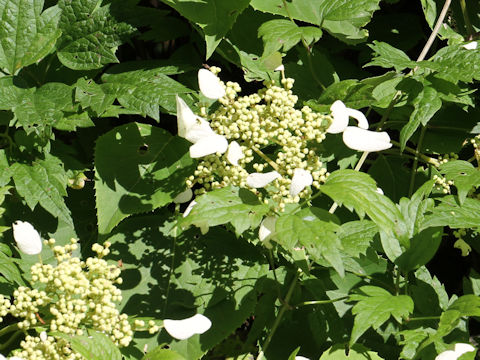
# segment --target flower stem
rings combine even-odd
[[[434,166],[438,166],[438,161],[434,158],[430,157],[419,152],[417,150],[407,146],[406,145],[404,150],[414,155],[425,162]],[[396,141],[392,140],[391,139],[391,143],[396,146],[400,147],[400,143]]]
[[[291,283],[285,298],[282,306],[277,316],[270,332],[256,360],[260,360],[264,359],[264,353],[267,349],[272,339],[274,334],[280,323],[286,310],[290,307],[288,304],[295,288],[299,277],[299,271],[297,271]]]
[[[344,296],[339,298],[328,300],[311,301],[307,301],[303,302],[295,306],[295,308],[298,308],[302,306],[315,305],[319,305],[333,303],[339,301],[344,300],[348,298],[348,296]]]
[[[440,316],[429,316],[425,317],[415,317],[404,319],[408,322],[413,321],[417,321],[434,320],[439,320],[440,318]]]
[[[18,336],[22,334],[22,331],[18,330],[13,334],[9,338],[5,343],[1,344],[0,345],[0,350],[4,351],[3,350],[8,348],[9,346],[10,348],[10,344],[14,342]]]
[[[18,323],[13,323],[15,324],[11,324],[0,330],[0,337],[10,332],[19,330],[18,325]]]
[[[251,149],[256,153],[271,166],[274,170],[278,172],[279,170],[279,169],[276,163],[274,162],[259,149],[255,146],[252,145]]]
[[[408,194],[409,198],[413,193],[415,182],[416,175],[417,171],[418,162],[418,158],[416,155],[412,166],[410,181]],[[416,152],[419,153],[423,143],[424,136],[426,132],[426,127],[423,126],[420,133],[419,140],[418,140]]]
[[[466,28],[468,37],[466,38],[470,39],[474,33],[475,32],[469,18],[468,12],[466,7],[466,3],[465,0],[460,0],[460,5]]]

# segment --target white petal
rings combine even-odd
[[[206,97],[210,99],[218,99],[222,97],[226,94],[225,90],[220,81],[218,77],[210,71],[205,69],[200,69],[198,72],[198,81],[200,90],[202,94]]]
[[[238,160],[239,160],[245,157],[242,151],[241,147],[236,141],[232,141],[229,145],[228,148],[226,156],[227,156],[227,160],[233,165],[238,166]]]
[[[177,118],[178,136],[185,138],[186,133],[187,129],[196,124],[196,116],[193,112],[184,101],[177,94],[176,96]]]
[[[435,360],[457,360],[458,357],[455,352],[451,350],[446,350],[448,351],[445,351],[436,356]]]
[[[190,158],[198,158],[202,157],[219,152],[220,153],[225,153],[228,147],[228,142],[225,137],[221,135],[214,134],[209,136],[202,138],[193,144],[190,148]]]
[[[191,189],[189,188],[187,189],[176,196],[173,200],[173,202],[178,204],[188,202],[193,197],[193,193]]]
[[[7,360],[1,353],[0,355],[0,360]]]
[[[188,216],[191,211],[193,208],[197,203],[194,199],[193,201],[191,201],[185,210],[183,214],[183,218],[184,217]]]
[[[384,132],[379,132],[371,131],[363,129],[357,127],[349,126],[343,133],[343,140],[346,146],[354,150],[370,152],[384,150],[390,148],[392,145],[388,133]]]
[[[16,356],[12,356],[14,357],[11,357],[7,360],[22,360],[24,359]]]
[[[42,331],[39,335],[40,340],[43,342],[45,342],[46,341],[48,337],[46,332],[44,331]]]
[[[333,133],[331,134],[340,133],[344,131],[348,125],[348,116],[347,109],[343,102],[339,100],[337,100],[331,105],[330,109],[333,117],[333,121],[327,130],[327,133]]]
[[[264,173],[255,173],[249,174],[246,180],[247,185],[253,188],[261,188],[267,185],[271,182],[280,177],[281,177],[279,173],[276,171],[270,171],[272,172]]]
[[[477,49],[478,44],[477,41],[473,41],[467,44],[463,45],[463,49],[464,48],[468,50],[473,50]]]
[[[383,190],[379,187],[377,187],[376,192],[382,195],[384,195],[384,194]]]
[[[19,249],[24,253],[30,255],[35,255],[40,253],[42,249],[42,241],[39,234],[31,224],[27,222],[17,221],[12,224],[13,230],[13,235]]]
[[[165,319],[163,323],[165,330],[173,337],[180,340],[184,340],[196,334],[202,334],[208,330],[212,325],[210,320],[202,314],[197,314],[191,317],[181,320],[177,320]]]
[[[300,193],[306,186],[310,186],[313,182],[313,178],[310,172],[306,170],[300,168],[296,168],[293,175],[292,180],[290,187],[290,194],[293,198],[294,197]]]
[[[184,138],[193,143],[195,143],[201,139],[211,135],[215,135],[215,132],[211,128],[209,122],[202,118],[197,116],[195,120],[194,124],[187,128]]]
[[[472,345],[465,343],[456,343],[455,346],[454,350],[458,357],[468,352],[472,352],[475,351],[475,347],[472,346]]]
[[[280,65],[273,70],[275,71],[284,71],[285,69],[283,64]]]
[[[275,227],[277,219],[277,217],[272,216],[268,216],[263,219],[263,220],[260,226],[258,235],[260,241],[267,241],[272,238],[275,232]]]
[[[309,360],[311,359],[301,356],[295,356],[295,360]]]
[[[363,129],[367,129],[369,128],[369,124],[367,119],[364,114],[360,111],[354,109],[348,108],[346,108],[347,115],[354,118],[358,121],[358,127],[362,128]]]

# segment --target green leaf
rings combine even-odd
[[[91,79],[80,78],[75,85],[75,100],[79,102],[83,109],[90,108],[95,112],[97,116],[101,115],[106,111],[109,106],[113,104],[116,98],[116,94],[112,92],[113,93],[107,93],[105,88],[100,85],[96,83]]]
[[[146,354],[142,359],[143,360],[185,360],[185,358],[177,353],[171,350],[165,349],[163,347],[159,346]]]
[[[10,74],[14,74],[24,67],[34,63],[40,60],[50,53],[61,33],[58,28],[58,22],[60,15],[60,10],[58,6],[51,7],[42,12],[44,0],[17,1],[19,0],[0,0],[0,16],[2,23],[0,30],[0,67]]]
[[[211,56],[222,39],[232,27],[238,16],[248,5],[251,0],[238,0],[234,1],[214,0],[161,0],[175,9],[183,16],[189,20],[199,25],[205,35],[206,45],[206,60]]]
[[[377,41],[373,41],[373,44],[367,44],[374,52],[374,56],[371,62],[370,62],[363,66],[379,66],[385,68],[389,68],[394,67],[397,72],[399,72],[406,68],[415,66],[415,62],[412,61],[403,51],[396,48],[384,42]]]
[[[407,124],[403,127],[400,133],[400,138],[401,150],[403,151],[407,142],[421,124],[425,126],[428,122],[442,106],[442,102],[437,92],[434,88],[426,86],[417,96],[413,101],[414,109]]]
[[[77,335],[72,337],[67,335],[55,333],[60,336],[66,339],[70,342],[72,349],[87,359],[94,360],[103,360],[107,359],[112,360],[122,360],[122,355],[117,346],[113,343],[111,339],[104,334],[94,331],[90,331],[88,336],[79,336]]]
[[[466,161],[458,160],[453,160],[455,161],[450,161],[440,166],[440,172],[445,176],[447,180],[453,180],[454,184],[457,189],[458,197],[460,205],[462,205],[471,189],[480,185],[480,171],[476,168],[470,163]]]
[[[410,242],[410,247],[400,256],[394,261],[403,271],[407,272],[418,268],[424,265],[432,259],[436,252],[440,244],[443,234],[443,227],[433,227],[425,229],[413,237]]]
[[[3,249],[1,249],[0,254],[0,274],[7,280],[11,283],[15,283],[17,285],[21,286],[25,286],[25,282],[22,278],[22,275],[19,269],[12,256],[3,252]],[[0,244],[3,245],[5,244]]]
[[[181,220],[179,225],[194,225],[203,229],[213,226],[230,223],[234,226],[236,233],[241,234],[246,230],[250,228],[256,228],[260,223],[263,217],[269,211],[269,207],[258,199],[256,195],[249,190],[235,187],[226,187],[224,188],[208,192],[202,196],[195,198],[197,203],[193,208],[189,215]]]
[[[24,198],[29,207],[33,210],[38,203],[46,210],[56,217],[61,219],[73,228],[73,223],[70,212],[65,203],[63,197],[67,195],[66,190],[66,185],[67,181],[63,165],[60,160],[53,156],[47,155],[44,160],[37,160],[30,165],[21,163],[14,163],[11,168],[16,189],[20,195]]]
[[[388,233],[394,233],[397,237],[402,238],[405,236],[406,228],[402,214],[400,212],[390,199],[385,196],[378,193],[375,181],[367,174],[352,170],[337,170],[330,175],[324,185],[321,186],[321,191],[327,195],[340,205],[344,205],[350,209],[354,209],[361,217],[366,213],[376,224],[381,229]]]
[[[118,62],[115,53],[117,47],[123,43],[130,35],[134,33],[135,29],[127,23],[117,21],[110,11],[110,5],[101,6],[99,0],[59,0],[58,5],[62,11],[59,23],[59,26],[62,31],[62,35],[59,42],[57,55],[62,64],[69,68],[76,70],[88,70],[100,68],[107,64]]]
[[[345,345],[340,344],[336,344],[323,352],[322,357],[321,355],[320,360],[344,360],[348,358],[350,360],[382,360],[383,358],[379,356],[376,352],[370,350],[360,344],[355,344],[348,349],[348,355],[346,355],[346,349]]]
[[[60,130],[69,131],[74,131],[78,128],[83,128],[96,126],[90,118],[87,112],[80,112],[82,113],[77,113],[66,115],[61,118],[53,125],[56,129]]]
[[[359,288],[360,293],[351,295],[350,299],[354,301],[358,301],[353,308],[352,312],[355,316],[350,342],[351,345],[355,343],[358,338],[369,328],[377,329],[392,316],[399,322],[413,312],[414,304],[411,298],[406,295],[402,295],[394,296],[384,289],[376,286],[363,286]]]
[[[369,248],[374,237],[378,232],[378,227],[371,221],[364,220],[360,221],[352,221],[342,224],[337,233],[343,248],[343,252],[352,257],[357,257],[361,254],[365,254],[368,248]]]
[[[170,202],[179,193],[185,190],[185,180],[193,171],[193,162],[188,153],[188,143],[181,138],[172,136],[164,130],[146,124],[130,123],[116,128],[101,136],[97,141],[95,152],[95,161],[96,179],[95,184],[98,221],[99,232],[103,234],[110,232],[121,220],[133,214],[151,211]]]
[[[435,207],[430,214],[426,215],[424,221],[421,226],[424,228],[438,226],[448,226],[452,228],[461,228],[480,227],[480,218],[478,215],[480,212],[480,201],[474,199],[466,198],[461,206],[453,195],[449,195],[442,198],[439,198],[440,204]]]
[[[12,172],[9,166],[9,163],[4,149],[0,149],[0,186],[3,187],[9,183],[12,176]]]
[[[279,50],[283,49],[283,52],[287,52],[299,42],[303,40],[308,44],[312,44],[320,39],[322,35],[322,31],[319,28],[310,26],[300,27],[290,20],[277,19],[264,22],[258,30],[258,36],[263,38],[264,46],[264,56],[269,55]]]
[[[341,243],[336,233],[339,228],[338,224],[334,222],[337,219],[326,211],[318,208],[306,208],[294,214],[289,214],[283,215],[276,221],[276,232],[277,242],[285,248],[289,252],[293,252],[293,248],[300,245],[305,247],[308,254],[312,256],[313,260],[318,261],[324,258],[342,277],[344,274],[344,269],[340,252],[341,248]]]

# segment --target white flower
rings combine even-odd
[[[180,340],[184,340],[196,334],[202,334],[210,328],[212,324],[210,320],[202,314],[197,314],[191,317],[181,320],[177,320],[165,319],[163,323],[165,330],[173,337]]]
[[[189,188],[186,189],[186,190],[178,194],[173,200],[173,202],[178,204],[188,202],[193,197],[193,193],[191,189]]]
[[[27,222],[17,221],[12,224],[13,230],[13,235],[19,249],[24,253],[30,255],[35,255],[40,253],[42,249],[42,241],[39,234],[31,224]]]
[[[283,64],[280,65],[273,70],[275,71],[284,71],[285,69]]]
[[[332,113],[333,119],[332,123],[327,130],[327,133],[341,133],[346,129],[348,125],[349,117],[354,117],[358,122],[358,126],[363,129],[368,129],[369,125],[367,120],[364,114],[357,110],[346,107],[344,103],[340,100],[336,100],[331,106],[330,109]]]
[[[456,360],[462,355],[468,352],[472,352],[476,350],[475,349],[472,345],[464,343],[456,343],[455,346],[454,350],[448,350],[443,352],[436,356],[435,360]]]
[[[360,151],[368,152],[379,151],[387,149],[391,147],[390,138],[387,132],[379,132],[371,131],[364,129],[358,127],[348,126],[343,133],[343,140],[346,146],[352,149]]]
[[[239,144],[235,141],[233,141],[229,144],[228,149],[226,155],[227,156],[227,160],[233,165],[238,166],[238,160],[244,158],[244,155]]]
[[[226,92],[220,81],[218,77],[210,71],[205,69],[200,69],[198,72],[198,81],[200,90],[202,94],[206,97],[210,99],[218,99],[225,96]]]
[[[383,189],[382,189],[379,187],[377,187],[376,192],[382,195],[384,195]]]
[[[468,50],[473,50],[477,49],[478,44],[477,41],[473,41],[467,44],[463,45],[463,49],[464,48]]]
[[[183,216],[184,218],[189,215],[190,211],[191,212],[193,208],[197,203],[195,200],[192,200],[187,207],[183,214]]]
[[[259,240],[264,243],[264,244],[267,248],[271,248],[270,240],[274,237],[275,233],[275,229],[277,218],[277,217],[272,216],[268,216],[263,219],[263,220],[260,226],[258,236],[259,236]]]
[[[306,186],[310,186],[313,182],[313,178],[310,172],[306,170],[300,168],[296,168],[293,175],[292,180],[290,187],[290,194],[293,198],[294,197],[303,190]]]
[[[219,153],[223,153],[227,150],[228,142],[224,136],[216,134],[211,128],[209,123],[204,119],[195,115],[185,102],[177,94],[176,98],[177,110],[177,117],[178,135],[193,143],[193,144],[190,148],[190,156],[193,158],[197,158],[219,152]]]
[[[48,337],[46,332],[44,331],[42,331],[39,335],[40,340],[43,342],[45,342],[46,341]]]
[[[272,172],[264,173],[255,173],[249,174],[246,180],[247,185],[253,188],[262,188],[281,176],[277,171],[270,171]]]
[[[295,360],[309,360],[311,359],[301,356],[295,356]]]
[[[7,360],[24,360],[22,358],[15,356],[11,357]]]

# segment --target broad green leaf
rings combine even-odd
[[[473,269],[471,269],[468,278],[464,278],[464,283],[463,289],[465,294],[472,293],[475,295],[480,296],[480,274]]]
[[[397,72],[399,72],[406,68],[415,66],[415,62],[412,61],[403,51],[396,48],[392,46],[387,43],[378,41],[373,41],[373,44],[368,45],[374,52],[374,56],[371,62],[368,63],[364,66],[379,66],[385,68],[390,68],[394,67]]]
[[[407,272],[418,268],[424,265],[432,259],[436,252],[440,244],[443,234],[443,227],[431,227],[433,228],[428,228],[415,235],[410,241],[410,246],[407,251],[403,252],[403,254],[396,259],[395,262],[403,271]]]
[[[460,312],[456,310],[447,310],[441,314],[440,319],[437,330],[437,332],[432,336],[437,337],[442,337],[448,334],[452,331],[458,326],[460,318],[462,316]]]
[[[354,221],[343,223],[337,233],[338,236],[342,245],[344,253],[352,257],[357,257],[361,254],[365,254],[368,248],[369,248],[374,237],[378,232],[378,227],[371,221],[364,220],[360,221]]]
[[[118,127],[101,136],[97,141],[95,152],[95,161],[96,179],[95,183],[97,211],[99,232],[103,234],[110,232],[121,220],[133,214],[151,211],[170,202],[179,193],[185,190],[185,179],[193,170],[193,162],[188,153],[188,143],[181,138],[172,136],[164,130],[147,124],[131,123]]]
[[[351,311],[355,315],[354,323],[350,340],[350,345],[354,344],[359,337],[369,328],[377,329],[392,316],[399,322],[413,312],[414,304],[411,298],[406,295],[400,295],[394,296],[384,289],[376,286],[363,286],[359,288],[359,293],[351,295],[350,299],[357,302]]]
[[[115,101],[116,97],[114,93],[106,93],[104,87],[94,82],[93,80],[80,78],[75,85],[75,100],[79,102],[83,109],[90,108],[95,112],[97,116],[102,115],[107,109]]]
[[[437,92],[434,88],[426,86],[413,101],[414,109],[407,124],[403,127],[400,133],[400,141],[402,152],[407,142],[422,123],[424,127],[435,114],[441,108],[442,102]]]
[[[124,22],[119,22],[110,11],[110,5],[100,6],[101,2],[97,0],[59,0],[58,5],[62,11],[59,23],[59,27],[62,32],[59,42],[57,55],[62,64],[69,68],[76,70],[87,70],[100,68],[107,64],[119,62],[115,55],[116,48],[123,43],[135,30],[132,26]]]
[[[321,187],[321,191],[329,196],[340,205],[344,205],[350,209],[354,209],[361,217],[366,213],[376,224],[381,229],[388,233],[392,233],[401,238],[405,237],[406,227],[402,215],[393,202],[385,196],[378,193],[375,181],[368,175],[361,172],[350,170],[339,170],[332,173]]]
[[[138,333],[135,337],[133,346],[137,352],[133,359],[142,358],[144,345],[153,350],[158,345],[168,343],[171,349],[187,359],[199,359],[207,351],[231,334],[252,315],[260,293],[256,289],[261,280],[269,271],[268,262],[256,247],[246,241],[236,238],[234,234],[219,227],[211,229],[207,235],[201,235],[198,229],[192,228],[176,236],[176,220],[168,211],[160,210],[154,215],[132,217],[121,223],[108,238],[111,243],[111,259],[122,260],[122,312],[139,317],[153,317],[157,319],[179,319],[189,317],[196,313],[202,313],[212,321],[212,327],[202,335],[195,335],[187,340],[179,341],[173,340],[163,329],[159,334],[149,335],[145,333]]]
[[[468,228],[472,227],[475,228],[480,226],[480,218],[478,215],[480,212],[480,201],[474,199],[466,198],[461,206],[454,195],[449,195],[438,199],[441,203],[435,207],[430,214],[426,215],[424,221],[421,225],[424,228],[438,226],[448,226],[452,228]]]
[[[472,294],[467,294],[469,295],[464,295],[458,298],[454,303],[449,306],[448,310],[454,310],[458,311],[461,315],[459,316],[480,316],[480,297]]]
[[[474,187],[478,187],[480,184],[480,171],[476,168],[470,163],[466,161],[458,160],[453,160],[455,161],[450,161],[440,166],[440,172],[445,175],[447,180],[453,180],[454,184],[457,189],[460,205],[462,205],[467,196],[468,192]]]
[[[276,223],[276,241],[285,248],[288,252],[293,252],[294,247],[300,246],[304,246],[307,253],[316,261],[324,259],[343,277],[344,271],[341,255],[341,243],[336,233],[339,229],[339,225],[333,221],[337,219],[324,210],[316,208],[306,208],[294,214],[287,214],[280,217]]]
[[[78,128],[83,128],[96,126],[90,118],[87,112],[80,112],[82,113],[77,113],[65,115],[61,118],[53,125],[55,129],[66,131],[74,131]]]
[[[250,228],[256,228],[260,223],[263,217],[269,210],[268,206],[259,200],[256,195],[249,190],[243,188],[231,187],[224,188],[208,192],[202,196],[195,198],[197,203],[193,208],[189,215],[180,221],[181,226],[190,225],[194,225],[203,229],[208,229],[208,227],[231,223],[239,235]]]
[[[183,16],[201,27],[205,36],[206,44],[206,60],[211,56],[222,39],[231,28],[239,14],[248,6],[250,0],[238,0],[234,1],[214,0],[161,0],[176,10]]]
[[[122,356],[117,346],[113,343],[111,339],[104,334],[94,331],[90,331],[88,336],[85,335],[81,336],[78,335],[72,336],[56,333],[56,335],[64,338],[70,342],[72,349],[83,356],[84,358],[92,360],[103,360],[107,359],[112,360],[121,360]]]
[[[67,181],[63,165],[58,158],[49,155],[43,160],[37,160],[30,165],[21,163],[13,163],[10,168],[12,172],[15,185],[17,191],[25,200],[29,207],[33,210],[38,203],[46,210],[54,216],[57,217],[73,227],[73,222],[70,215],[70,211],[65,204],[63,197],[67,195],[66,190],[66,185]]]
[[[159,346],[151,351],[150,351],[141,359],[144,360],[185,360],[185,358],[174,351],[168,349],[164,349],[164,348]]]
[[[34,89],[28,88],[27,84],[20,78],[17,76],[5,76],[0,78],[0,110],[10,110],[14,109],[19,106],[22,98],[27,93],[34,92]]]
[[[435,25],[437,19],[442,9],[444,3],[440,1],[436,0],[421,0],[422,8],[427,22],[431,29],[433,29]],[[461,42],[465,40],[462,35],[454,31],[450,25],[445,21],[439,29],[439,35],[442,40],[449,39],[453,40],[456,42]]]
[[[322,36],[322,32],[319,28],[311,26],[300,27],[290,20],[277,19],[268,21],[262,24],[258,30],[258,36],[263,38],[264,46],[264,55],[269,55],[281,49],[286,52],[296,45],[298,42],[303,41],[307,44],[311,44],[319,40]]]
[[[382,360],[383,358],[379,356],[376,352],[370,350],[360,344],[355,344],[348,349],[348,355],[346,355],[346,350],[345,345],[341,344],[337,344],[324,351],[319,360],[343,360],[347,359],[356,360]]]
[[[405,359],[413,359],[417,352],[417,350],[420,345],[430,334],[434,333],[434,329],[421,327],[416,329],[400,331],[400,335],[404,338],[399,342],[403,347],[401,354]]]
[[[0,28],[0,68],[13,75],[19,70],[24,67],[32,64],[44,58],[53,48],[61,32],[58,28],[58,22],[60,15],[60,10],[58,6],[51,7],[42,12],[44,3],[44,0],[31,0],[27,1],[11,0],[0,0],[0,17],[2,25]]]
[[[0,250],[0,273],[5,279],[11,283],[15,283],[17,285],[21,286],[25,286],[25,282],[22,278],[22,275],[20,271],[11,254],[6,254]],[[0,244],[3,245],[5,244]]]
[[[12,176],[12,174],[6,154],[4,149],[0,149],[0,186],[3,187],[9,183]]]

